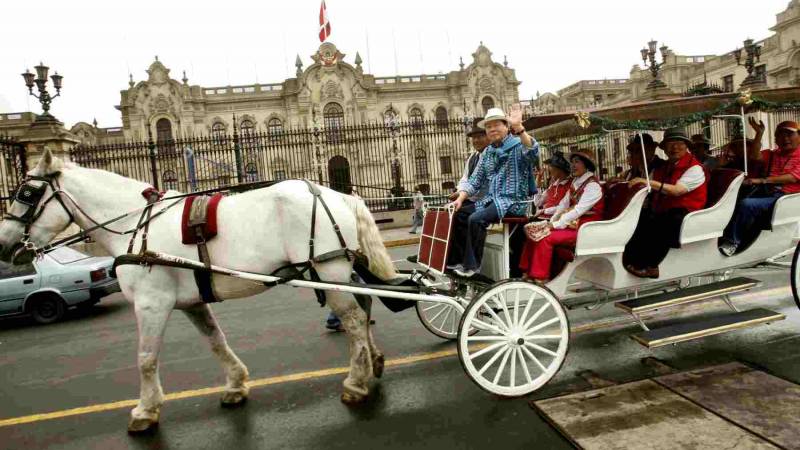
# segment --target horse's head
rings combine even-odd
[[[54,237],[67,228],[73,220],[70,204],[65,203],[59,182],[64,164],[62,160],[54,156],[48,148],[33,171],[29,171],[25,179],[16,190],[11,205],[4,219],[0,224],[0,261],[21,264],[29,263],[35,257],[35,249],[49,243]]]

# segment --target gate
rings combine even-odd
[[[0,136],[0,214],[4,215],[11,204],[14,192],[16,188],[21,182],[27,171],[27,165],[25,147],[21,144],[11,138]]]

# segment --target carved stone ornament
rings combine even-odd
[[[324,85],[322,89],[322,101],[335,99],[342,100],[344,99],[343,91],[341,85],[333,80],[328,80]]]
[[[312,59],[323,66],[326,67],[334,66],[346,56],[338,50],[335,45],[329,42],[326,42],[321,44],[316,54],[312,55]]]

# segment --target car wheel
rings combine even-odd
[[[59,296],[50,294],[52,295],[44,295],[34,298],[29,310],[32,317],[38,324],[47,324],[55,322],[59,320],[64,316],[66,309],[64,302]]]

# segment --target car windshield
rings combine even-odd
[[[71,248],[67,247],[61,247],[49,253],[49,256],[53,258],[57,262],[61,264],[67,264],[86,259],[90,257]]]

